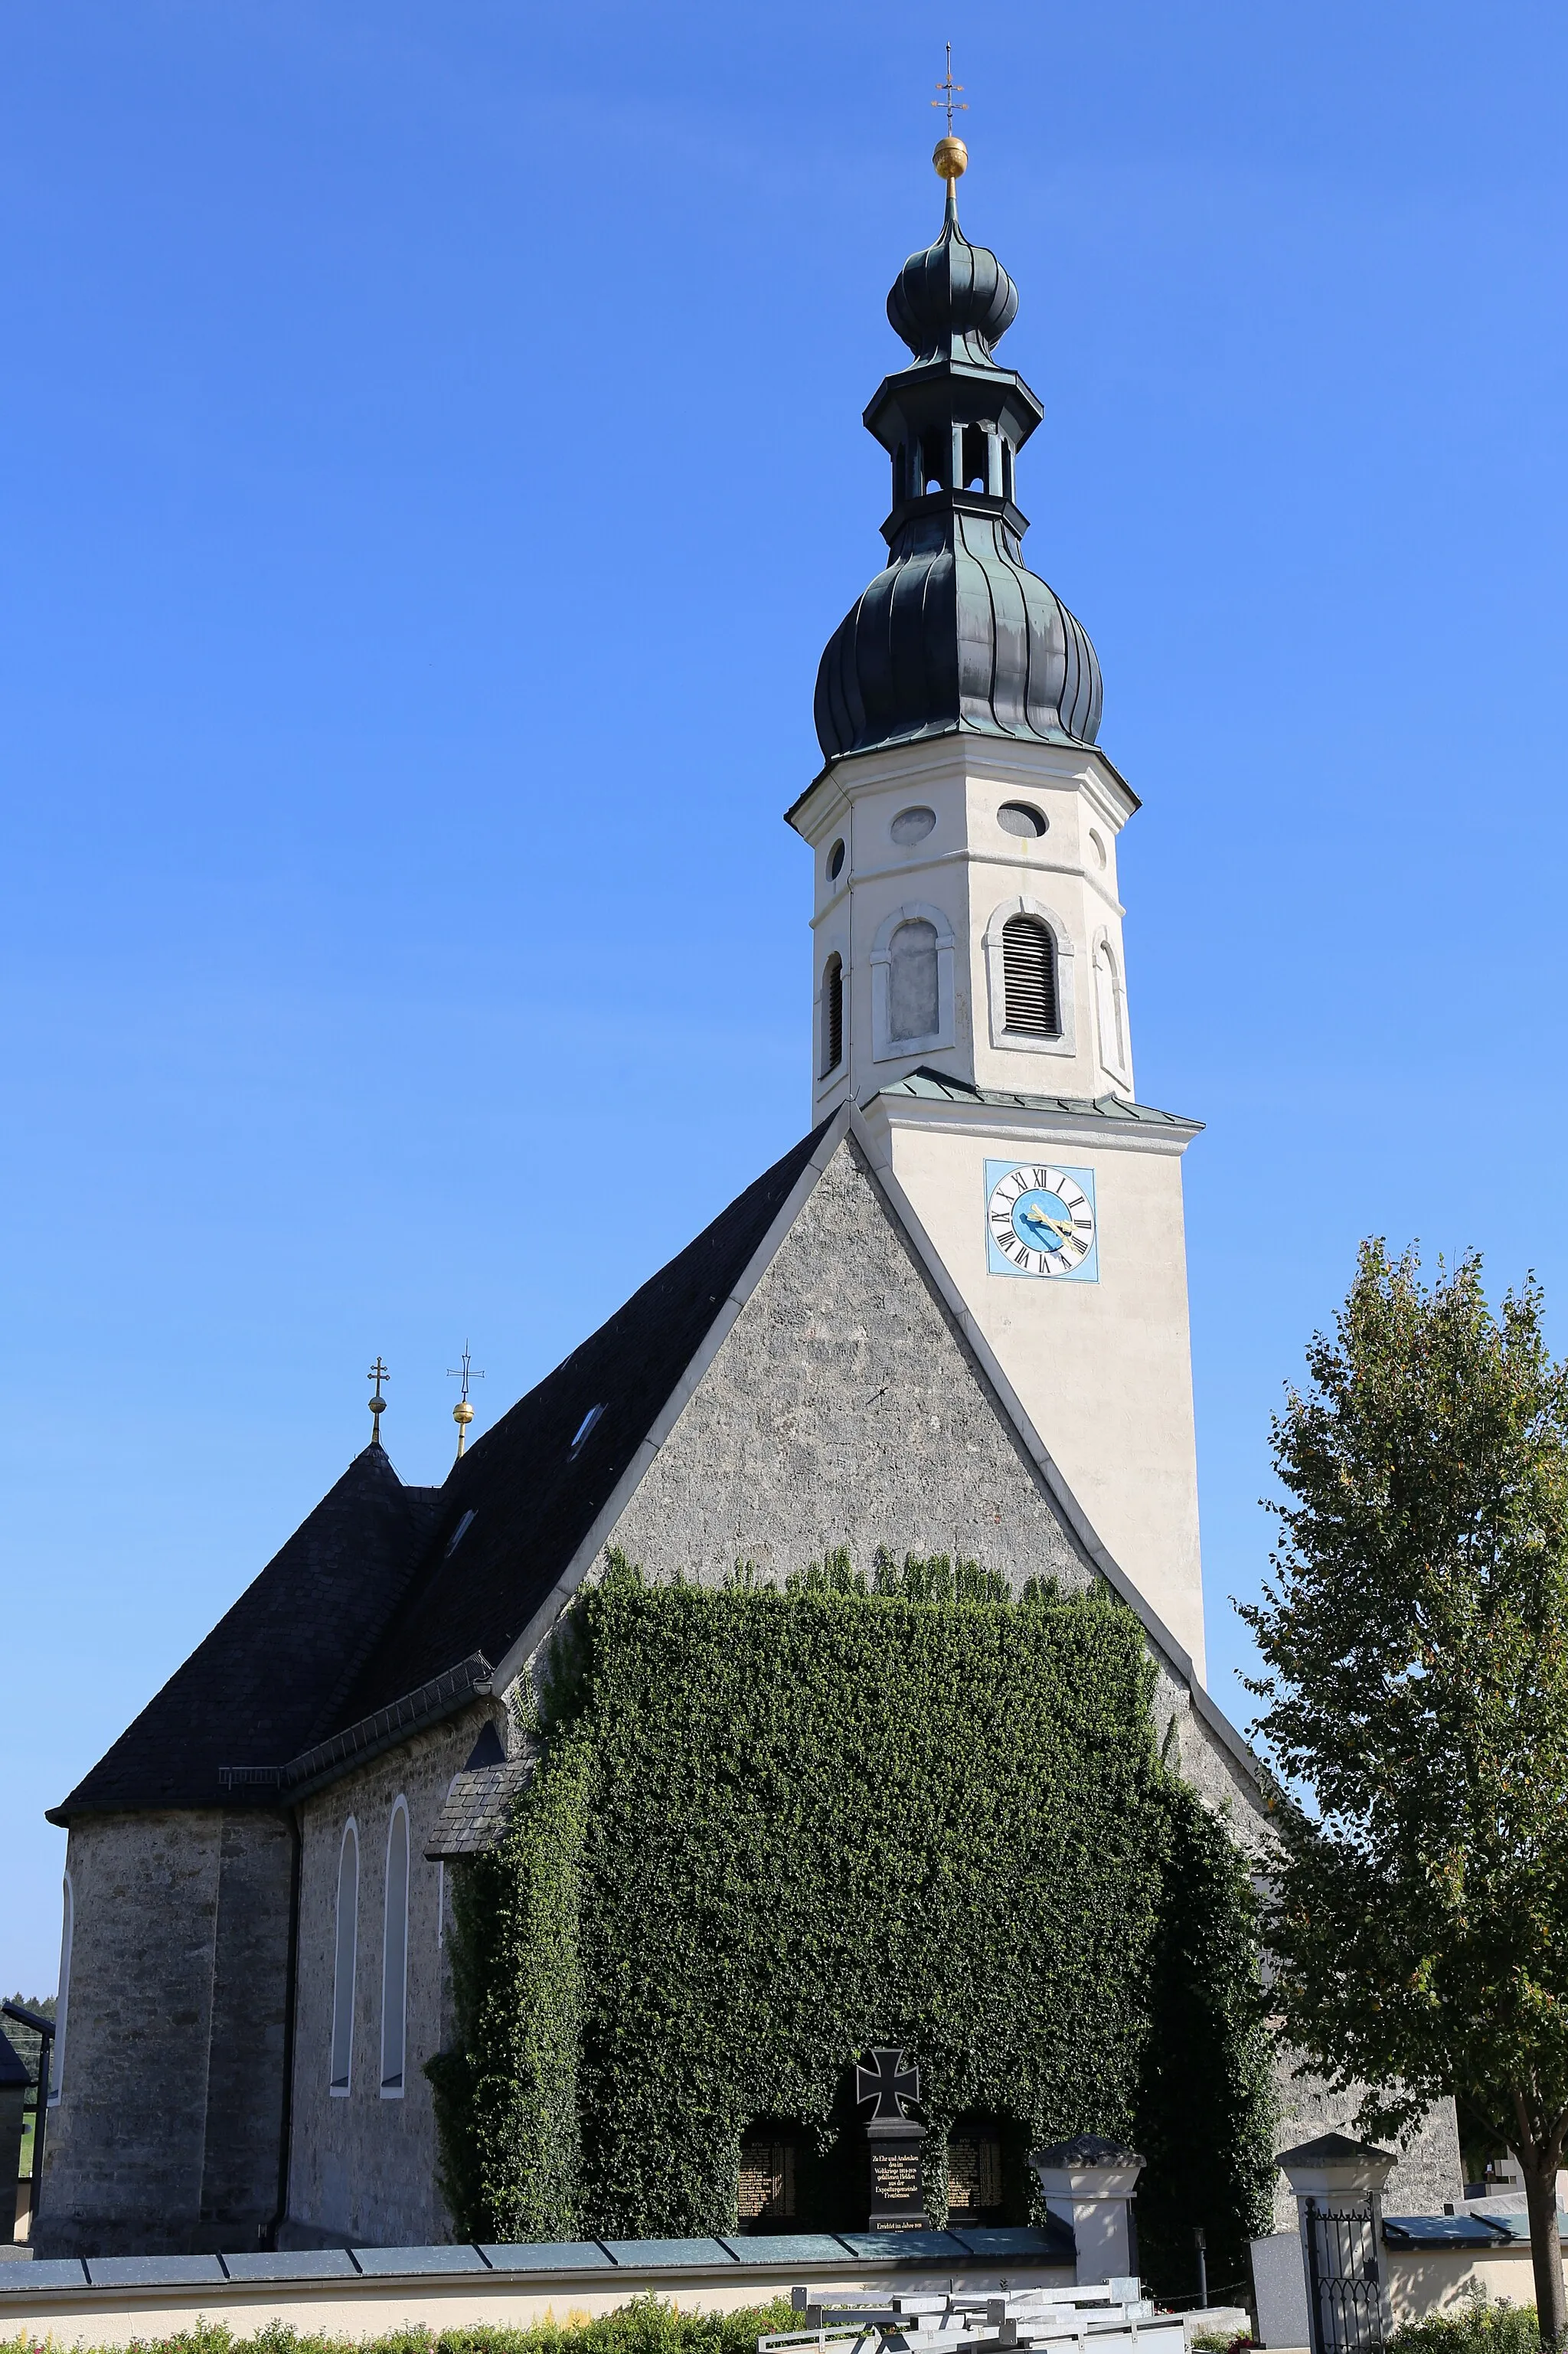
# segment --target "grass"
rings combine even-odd
[[[791,2328],[797,2320],[785,2300],[725,2313],[681,2314],[652,2293],[598,2317],[577,2312],[524,2327],[473,2326],[434,2331],[412,2327],[366,2340],[298,2332],[284,2324],[269,2324],[250,2337],[235,2334],[226,2323],[200,2320],[190,2329],[163,2338],[126,2340],[127,2354],[755,2354],[758,2335]],[[22,2335],[0,2343],[4,2354],[26,2354],[47,2342]]]

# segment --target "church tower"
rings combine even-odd
[[[1030,387],[994,355],[1018,309],[1017,289],[995,255],[963,236],[955,191],[968,156],[950,136],[933,158],[948,189],[938,241],[906,261],[887,298],[887,314],[913,362],[883,380],[863,419],[890,459],[889,560],[834,632],[820,663],[814,714],[825,766],[788,815],[814,853],[814,1117],[857,1104],[883,1167],[901,1188],[1097,1534],[1190,1654],[1201,1678],[1204,1649],[1180,1159],[1199,1126],[1136,1102],[1117,865],[1118,838],[1139,800],[1097,743],[1103,698],[1098,661],[1083,626],[1023,560],[1019,458],[1044,413]]]

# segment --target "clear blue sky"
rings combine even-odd
[[[1033,562],[1082,615],[1104,660],[1104,744],[1144,798],[1121,866],[1139,1095],[1209,1122],[1186,1166],[1213,1684],[1244,1718],[1231,1595],[1254,1591],[1266,1554],[1266,1418],[1372,1230],[1450,1252],[1478,1243],[1498,1285],[1537,1267],[1568,1339],[1562,1080],[1568,16],[1548,6],[1041,0],[1027,9],[842,0],[775,9],[450,0],[31,0],[0,18],[0,469],[5,1161],[3,1990],[53,1987],[63,1838],[41,1820],[281,1543],[366,1437],[365,1367],[378,1348],[393,1367],[386,1439],[406,1478],[440,1477],[453,1439],[447,1368],[472,1336],[482,1428],[808,1125],[809,858],[779,817],[816,768],[810,695],[820,646],[878,562],[885,467],[857,417],[897,349],[881,310],[893,271],[939,223],[928,99],[948,33],[970,101],[965,227],[998,249],[1022,290],[1006,354],[1047,404],[1020,476]],[[616,1169],[608,1229],[583,1213]]]

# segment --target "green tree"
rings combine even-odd
[[[1475,1255],[1425,1286],[1414,1251],[1392,1260],[1381,1242],[1368,1242],[1332,1334],[1315,1336],[1308,1353],[1309,1382],[1272,1425],[1273,1458],[1287,1498],[1264,1601],[1245,1610],[1268,1671],[1251,1687],[1266,1705],[1255,1728],[1288,1790],[1276,1801],[1283,1856],[1265,1915],[1285,2034],[1340,2089],[1368,2086],[1357,2120],[1364,2133],[1400,2132],[1436,2096],[1460,2094],[1519,2154],[1526,2183],[1541,2338],[1559,2346],[1566,2321],[1554,2185],[1568,2123],[1568,1367],[1553,1363],[1542,1332],[1542,1297],[1533,1279],[1491,1311]]]

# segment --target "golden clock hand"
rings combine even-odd
[[[1044,1225],[1061,1234],[1065,1235],[1072,1233],[1072,1223],[1070,1219],[1066,1220],[1051,1217],[1036,1207],[1025,1213],[1026,1222]]]

